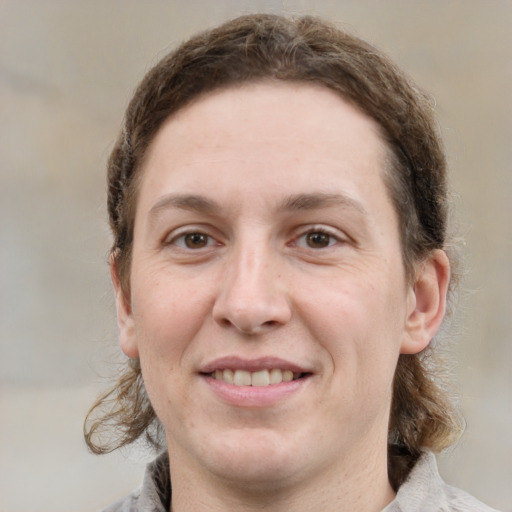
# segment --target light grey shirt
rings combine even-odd
[[[467,493],[444,483],[439,474],[435,457],[433,453],[425,451],[416,463],[406,480],[399,489],[395,499],[381,512],[498,512],[485,505]],[[101,512],[168,512],[171,498],[171,492],[168,459],[166,453],[148,465],[142,485],[139,489],[123,499],[106,508]]]

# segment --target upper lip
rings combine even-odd
[[[279,369],[284,370],[289,370],[295,373],[311,373],[311,369],[278,357],[269,356],[252,359],[245,359],[238,356],[227,356],[216,359],[201,366],[199,372],[204,374],[208,374],[218,370],[230,369],[237,370],[237,369],[252,372],[263,370]]]

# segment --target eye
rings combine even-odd
[[[296,239],[295,244],[300,247],[312,249],[323,249],[334,245],[340,242],[339,238],[330,233],[323,230],[314,230],[303,234]]]
[[[334,242],[333,237],[326,233],[320,232],[313,232],[305,235],[305,240],[308,246],[312,248],[322,248],[327,247]]]
[[[216,241],[210,236],[204,233],[198,232],[190,232],[178,236],[171,241],[171,245],[172,244],[181,248],[186,249],[190,249],[195,250],[216,245]]]

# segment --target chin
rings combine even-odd
[[[210,446],[204,460],[212,473],[225,480],[233,482],[242,483],[247,490],[256,491],[260,489],[268,491],[273,488],[280,488],[295,480],[304,469],[306,461],[305,454],[284,434],[278,435],[274,432],[258,430],[245,429],[234,433],[232,432],[225,437],[225,442],[217,438],[214,446]]]

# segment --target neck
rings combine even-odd
[[[172,497],[171,512],[227,512],[243,510],[247,512],[264,510],[270,512],[308,512],[319,509],[325,512],[351,512],[355,510],[359,512],[379,512],[393,500],[395,494],[389,483],[387,472],[387,451],[385,445],[383,450],[356,450],[344,457],[342,462],[334,467],[327,467],[313,475],[301,475],[301,479],[293,479],[259,483],[228,480],[216,475],[207,474],[204,469],[181,466],[174,468],[171,463]],[[171,453],[170,460],[174,460]]]

